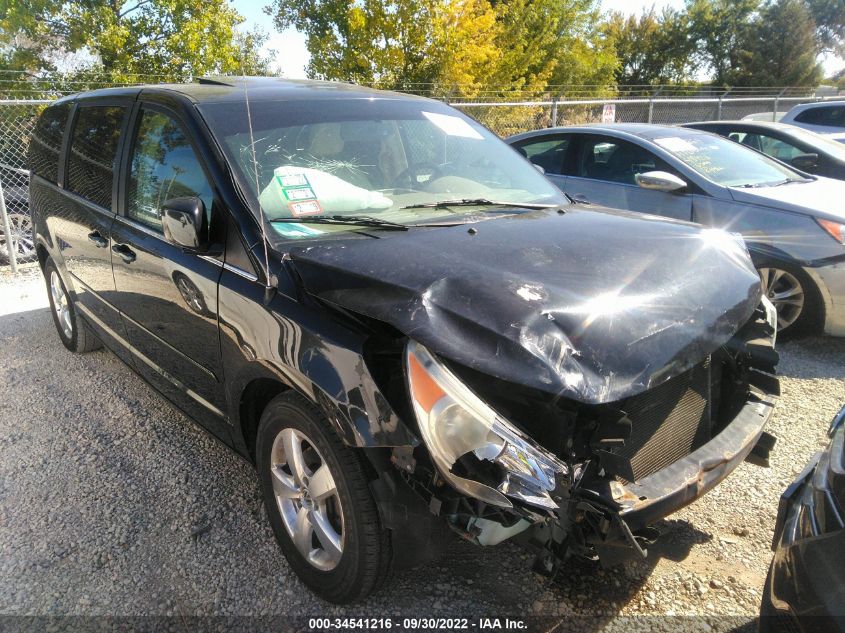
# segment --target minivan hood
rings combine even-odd
[[[761,205],[814,216],[840,222],[845,221],[845,181],[815,176],[813,181],[805,183],[795,183],[777,186],[754,188],[730,188],[731,197],[738,202]]]
[[[759,279],[742,244],[727,233],[683,223],[606,210],[574,208],[561,215],[552,210],[525,213],[448,228],[413,228],[406,232],[377,231],[378,239],[355,237],[328,240],[292,249],[289,256],[306,291],[323,300],[389,324],[442,357],[503,380],[590,404],[612,402],[639,393],[686,371],[724,344],[750,317],[761,299]]]

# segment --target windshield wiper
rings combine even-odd
[[[804,183],[812,181],[809,179],[786,178],[786,179],[779,181],[773,182],[755,183],[751,183],[740,185],[741,188],[759,188],[774,187],[794,183]]]
[[[810,182],[810,179],[798,178],[787,178],[779,182],[773,184],[772,186],[779,186],[794,183],[803,183]]]
[[[362,226],[380,228],[388,230],[408,231],[408,225],[402,224],[364,215],[335,215],[329,216],[318,215],[314,216],[282,218],[268,219],[272,223],[301,223]]]
[[[532,209],[553,209],[560,205],[550,204],[529,203],[502,201],[494,201],[484,198],[465,198],[461,199],[444,200],[433,202],[412,204],[400,208],[403,209],[446,208],[464,206],[493,206],[510,207]]]

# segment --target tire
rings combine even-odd
[[[86,353],[103,347],[101,343],[77,313],[72,295],[68,292],[53,260],[48,258],[45,263],[43,271],[54,324],[58,334],[64,346],[69,350],[76,353]]]
[[[360,452],[343,444],[318,407],[296,393],[287,392],[271,400],[262,414],[257,436],[256,459],[267,514],[277,540],[287,560],[302,581],[319,596],[331,602],[342,604],[361,600],[380,587],[389,575],[392,557],[389,531],[382,528],[377,508],[369,487],[369,478]],[[304,480],[304,486],[297,485],[299,480]]]
[[[807,273],[799,267],[777,261],[766,260],[755,263],[761,278],[764,292],[769,298],[778,310],[778,339],[786,340],[817,332],[823,320],[823,306],[819,290]]]

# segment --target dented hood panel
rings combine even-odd
[[[726,233],[662,219],[603,210],[575,208],[561,215],[553,211],[539,211],[473,223],[474,235],[464,226],[444,228],[413,228],[406,232],[377,231],[378,239],[355,237],[322,241],[290,250],[291,259],[307,292],[326,301],[390,324],[441,356],[497,378],[590,404],[610,402],[634,395],[683,372],[725,343],[750,316],[760,301],[760,282],[744,248]]]

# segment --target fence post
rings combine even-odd
[[[9,222],[2,185],[2,181],[0,178],[0,217],[2,220],[3,229],[6,241],[7,251],[12,273],[17,274],[16,250],[16,246],[13,242],[11,228]]]
[[[648,117],[647,121],[650,125],[652,123],[653,119],[654,99],[663,91],[663,86],[659,86],[656,91],[649,95],[648,113]]]
[[[727,87],[726,91],[720,94],[718,101],[717,112],[717,120],[720,121],[722,120],[723,106],[723,99],[730,93],[732,89],[731,87]]]
[[[773,122],[777,122],[777,114],[779,107],[779,101],[781,97],[785,92],[787,88],[783,88],[775,97],[774,101],[773,114],[772,118]]]
[[[558,96],[553,97],[551,116],[551,127],[557,127],[558,111]]]

